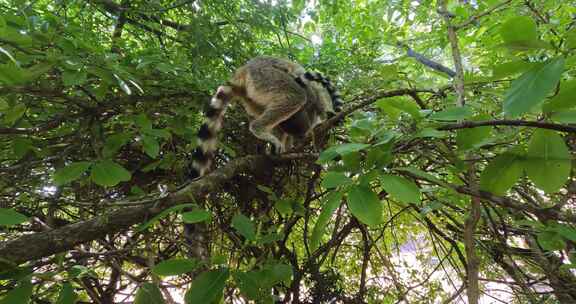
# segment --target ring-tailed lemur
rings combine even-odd
[[[257,137],[273,144],[277,152],[284,152],[290,150],[294,137],[303,138],[319,123],[340,110],[342,102],[338,92],[328,78],[319,73],[313,72],[306,72],[304,68],[298,64],[286,60],[273,57],[257,57],[250,60],[243,66],[236,70],[235,74],[226,84],[219,87],[216,93],[212,98],[206,114],[206,120],[199,130],[198,135],[199,144],[193,153],[189,177],[193,179],[205,175],[211,168],[217,145],[217,134],[222,127],[225,112],[228,104],[237,99],[251,118],[249,129]]]

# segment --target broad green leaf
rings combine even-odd
[[[0,261],[0,266],[2,267],[0,273],[0,280],[18,280],[18,281],[22,280],[34,272],[32,268],[28,266],[24,267],[17,267],[9,265],[6,265]]]
[[[237,271],[233,273],[233,277],[236,284],[240,290],[241,293],[250,299],[255,301],[262,300],[265,296],[261,287],[259,283],[258,276],[254,271],[247,272],[243,272]]]
[[[343,173],[341,172],[332,172],[332,171],[326,173],[321,183],[321,186],[327,189],[335,188],[339,186],[348,185],[352,183],[352,180]]]
[[[151,271],[155,274],[161,276],[173,276],[183,274],[195,270],[198,266],[198,262],[194,260],[188,259],[172,259],[170,260],[163,261],[154,266]]]
[[[566,182],[570,176],[571,166],[571,155],[562,137],[557,132],[543,129],[538,129],[533,134],[528,147],[527,156],[525,163],[525,169],[528,176],[535,185],[548,193],[553,193],[560,189]]]
[[[561,250],[565,248],[565,243],[562,237],[558,233],[551,231],[545,231],[538,233],[537,238],[538,242],[542,247],[545,250],[552,251],[557,250]]]
[[[9,109],[10,109],[10,106],[7,101],[1,98],[0,99],[0,112],[4,112]]]
[[[293,203],[292,200],[286,199],[280,199],[275,202],[274,207],[282,216],[288,216],[293,213],[291,212],[293,211],[292,206]]]
[[[71,86],[80,85],[86,82],[87,78],[87,73],[84,71],[65,70],[62,74],[62,79],[65,86]]]
[[[15,288],[7,292],[4,297],[0,300],[0,304],[28,304],[32,295],[33,287],[31,283],[26,281],[21,283]]]
[[[78,278],[89,277],[98,278],[97,274],[92,269],[87,267],[83,265],[74,265],[68,270],[68,274],[69,278]]]
[[[92,165],[91,172],[91,179],[97,184],[103,186],[114,186],[121,182],[125,181],[129,181],[131,178],[131,173],[124,168],[120,165],[110,160],[102,160]]]
[[[58,299],[55,304],[75,304],[78,299],[78,297],[74,290],[74,289],[70,283],[66,282],[67,283],[63,283],[60,292]]]
[[[571,241],[576,242],[576,229],[570,226],[563,224],[556,224],[552,229],[566,239]]]
[[[561,57],[538,66],[528,71],[512,83],[511,88],[507,91],[503,106],[504,114],[511,117],[517,117],[529,111],[534,107],[542,103],[544,99],[554,88],[560,79],[564,68],[564,59]]]
[[[26,155],[29,151],[33,150],[33,147],[32,140],[28,138],[27,138],[18,137],[13,139],[11,143],[12,149],[13,154],[16,159],[20,159]]]
[[[81,177],[83,173],[89,169],[92,164],[91,162],[82,161],[80,162],[75,162],[70,164],[65,167],[56,170],[53,176],[54,183],[59,186],[64,185],[73,181]]]
[[[537,25],[533,19],[527,16],[518,16],[507,19],[502,25],[500,29],[500,34],[504,42],[507,43],[524,42],[537,41],[538,39]]]
[[[464,129],[457,130],[456,135],[456,143],[460,151],[467,151],[475,148],[482,145],[484,143],[490,138],[492,128],[488,126],[484,127],[480,127]],[[473,121],[485,120],[490,118],[484,115],[480,115],[470,119]]]
[[[133,117],[134,122],[142,131],[146,131],[152,129],[152,123],[144,112]]]
[[[152,283],[146,282],[141,285],[135,295],[134,304],[163,304],[165,303],[164,299],[160,290],[156,285]]]
[[[566,34],[565,38],[566,40],[566,48],[571,49],[572,49],[576,48],[576,31],[573,27],[572,30]]]
[[[161,212],[148,221],[140,225],[136,228],[136,231],[141,232],[143,231],[158,221],[171,213],[180,211],[181,210],[187,208],[193,207],[197,207],[196,204],[189,203],[187,204],[183,204],[174,206],[167,209]]]
[[[187,212],[181,214],[183,222],[191,224],[196,223],[207,221],[211,220],[212,216],[210,212],[206,210],[202,209],[194,209],[194,210]]]
[[[256,239],[256,231],[254,223],[247,217],[241,214],[238,214],[233,217],[231,226],[236,229],[238,233],[239,233],[247,239],[252,241]]]
[[[524,155],[519,150],[513,150],[499,155],[492,159],[485,169],[483,171],[480,177],[480,189],[491,192],[497,195],[503,195],[516,183],[523,173],[523,167]]]
[[[455,107],[449,108],[440,112],[435,112],[428,117],[431,119],[442,121],[449,121],[462,120],[470,117],[474,115],[473,111],[470,107],[464,106],[462,107]]]
[[[408,100],[404,98],[394,98],[392,99],[387,101],[388,104],[393,107],[407,113],[415,119],[419,119],[421,117],[420,110],[419,106],[412,100]]]
[[[16,65],[14,62],[9,62],[5,64],[0,64],[0,84],[4,83],[3,84],[11,86],[23,84],[29,80],[29,78],[25,70]]]
[[[414,136],[417,138],[423,137],[424,138],[428,137],[433,138],[444,138],[449,136],[449,133],[445,131],[441,131],[433,128],[425,128],[421,130]]]
[[[572,108],[576,106],[576,80],[572,80],[565,83],[561,83],[561,87],[559,93],[548,101],[544,103],[543,108],[544,112],[552,112]]]
[[[325,163],[333,159],[339,155],[343,156],[344,155],[355,152],[360,151],[370,146],[370,145],[366,144],[356,143],[348,143],[345,144],[334,146],[327,149],[320,154],[318,161],[320,163]]]
[[[11,126],[13,125],[23,116],[27,109],[26,105],[22,104],[23,103],[18,103],[10,109],[6,111],[4,117],[4,121],[7,125]]]
[[[17,225],[26,222],[29,218],[13,209],[4,208],[0,208],[0,226],[5,226],[7,227]]]
[[[497,80],[520,73],[522,73],[532,68],[538,64],[519,60],[514,60],[503,64],[499,64],[493,68],[492,73],[492,79]]]
[[[381,183],[382,188],[388,192],[393,198],[401,202],[408,203],[419,203],[421,199],[421,195],[420,190],[417,185],[413,182],[401,176],[384,174],[380,177]]]
[[[205,272],[199,275],[192,283],[190,288],[185,295],[185,304],[196,304],[203,303],[207,304],[216,303],[223,295],[223,290],[226,282],[229,276],[229,272],[228,269],[219,269]]]
[[[104,157],[109,158],[114,157],[122,147],[123,146],[127,143],[128,143],[131,138],[131,135],[126,133],[117,133],[119,134],[114,134],[107,137],[102,152]]]
[[[143,149],[146,154],[152,158],[156,158],[158,155],[160,150],[160,146],[158,142],[154,137],[147,135],[143,135],[142,138],[142,143]]]
[[[331,192],[325,200],[320,214],[313,229],[309,244],[311,251],[315,251],[319,246],[323,236],[324,236],[327,226],[335,210],[340,206],[342,195],[340,192]]]
[[[278,282],[283,282],[287,285],[289,285],[291,281],[293,275],[293,271],[292,266],[291,266],[287,264],[280,263],[272,265],[271,270],[272,275],[274,284]]]
[[[348,193],[348,197],[347,201],[349,209],[354,216],[363,223],[369,226],[375,226],[382,223],[382,216],[383,208],[379,198],[372,190],[364,186],[353,186]]]
[[[562,111],[554,113],[551,117],[552,120],[559,123],[568,124],[576,124],[576,110],[565,110],[567,111]]]

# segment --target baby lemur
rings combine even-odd
[[[283,59],[272,57],[257,57],[250,60],[243,66],[237,69],[233,77],[225,84],[218,88],[216,94],[212,97],[209,108],[206,112],[206,120],[199,130],[198,135],[199,144],[193,153],[189,177],[194,178],[203,176],[210,170],[217,145],[217,134],[221,129],[227,106],[231,101],[237,101],[241,103],[251,120],[249,126],[251,132],[258,138],[272,143],[279,154],[288,150],[292,147],[294,137],[303,138],[319,123],[339,110],[342,102],[337,91],[328,79],[319,73],[308,72],[299,64]]]

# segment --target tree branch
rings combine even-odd
[[[497,126],[501,125],[508,126],[521,126],[553,130],[570,133],[576,133],[576,127],[565,125],[544,122],[536,121],[509,120],[508,120],[495,120],[491,121],[469,121],[458,123],[445,125],[438,128],[438,130],[453,130],[460,129],[473,128],[485,126]]]
[[[191,182],[181,189],[166,196],[149,199],[149,203],[135,207],[129,207],[120,209],[107,214],[52,230],[38,233],[24,235],[17,239],[11,241],[0,243],[0,264],[20,264],[24,262],[45,257],[71,249],[77,245],[103,237],[108,234],[123,231],[134,225],[142,222],[173,206],[184,203],[189,202],[191,196],[199,198],[218,189],[224,182],[236,175],[242,173],[250,174],[263,166],[270,167],[287,163],[291,161],[317,157],[317,154],[293,153],[275,157],[270,157],[263,155],[251,155],[231,161],[225,166],[197,180]]]

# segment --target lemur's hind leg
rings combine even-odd
[[[289,118],[295,113],[302,108],[302,107],[306,102],[306,98],[303,93],[302,96],[277,96],[278,99],[270,102],[270,104],[262,114],[250,123],[250,131],[257,137],[263,140],[271,142],[275,147],[277,152],[283,153],[287,150],[282,140],[276,137],[273,133],[274,128],[279,124]]]

